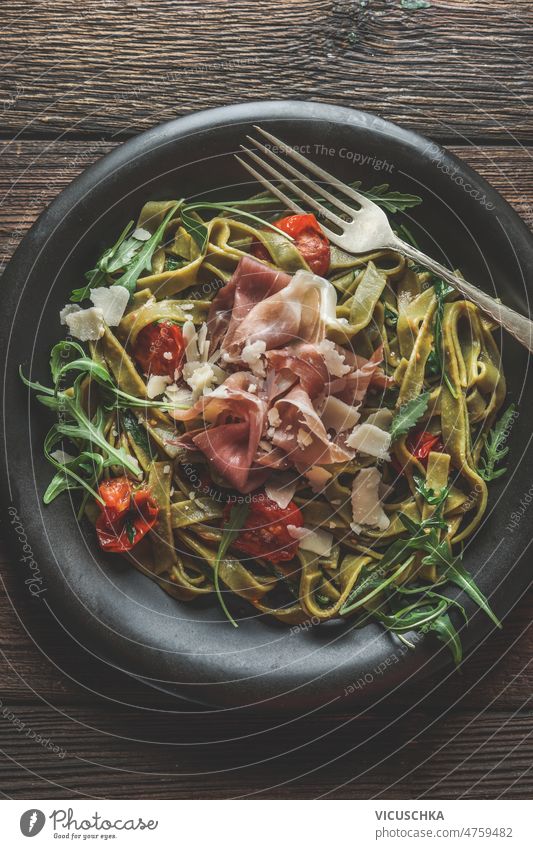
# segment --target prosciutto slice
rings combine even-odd
[[[364,398],[371,383],[383,387],[388,386],[389,380],[383,372],[379,365],[383,358],[383,349],[379,346],[369,360],[346,350],[345,360],[351,367],[351,371],[345,376],[330,382],[330,393],[347,404],[354,405],[360,403]]]
[[[285,288],[290,282],[291,276],[281,271],[277,271],[252,257],[245,256],[240,261],[229,282],[218,292],[211,305],[208,317],[208,329],[211,342],[211,350],[215,350],[225,335],[233,335],[241,322],[243,322],[256,305]]]
[[[250,384],[257,385],[257,378],[246,372],[236,372],[212,393],[199,399],[189,411],[174,410],[172,414],[176,420],[188,421],[203,417],[204,427],[185,434],[180,443],[189,448],[195,447],[203,452],[214,469],[232,486],[243,493],[249,492],[261,485],[269,474],[269,470],[257,466],[254,461],[265,425],[267,406],[261,395],[248,391]]]
[[[279,416],[280,424],[275,428],[271,438],[273,445],[285,451],[292,465],[302,471],[316,465],[326,465],[339,462],[346,462],[354,456],[354,452],[340,445],[335,444],[330,438],[307,393],[298,384],[282,398],[276,401],[274,406]]]
[[[323,356],[316,345],[308,343],[304,343],[290,347],[266,352],[266,358],[268,364],[279,376],[276,382],[280,388],[285,381],[285,389],[299,380],[301,387],[312,398],[316,398],[324,389],[329,380],[329,373]]]
[[[232,313],[220,346],[227,361],[239,362],[242,351],[247,346],[262,343],[267,351],[300,342],[317,343],[324,339],[328,321],[335,321],[336,296],[334,288],[328,281],[307,271],[299,270],[292,278],[256,262],[261,271],[250,270],[249,260],[246,256],[240,263],[230,283],[231,291],[227,294],[223,288],[213,303],[211,333],[216,333],[218,342],[223,314],[227,320],[228,304],[232,301]],[[262,291],[263,299],[258,297]],[[225,304],[225,311],[220,308]]]

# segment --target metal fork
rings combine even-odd
[[[330,241],[349,253],[357,254],[379,249],[392,249],[415,261],[444,279],[504,328],[528,350],[533,353],[533,322],[485,293],[394,234],[384,211],[372,201],[338,179],[262,128],[255,126],[256,130],[276,148],[284,153],[287,159],[280,157],[275,151],[250,136],[246,138],[259,149],[269,161],[262,158],[255,152],[242,145],[242,150],[271,177],[320,214],[322,228]],[[245,169],[286,206],[297,214],[306,211],[262,173],[240,157],[235,156]],[[328,191],[292,164],[286,159],[293,160],[312,174],[334,187],[345,197],[359,205],[356,209],[351,205]],[[349,221],[325,207],[310,191],[329,202],[349,219]],[[337,233],[326,225],[325,220],[336,227]],[[270,162],[275,162],[283,171],[278,171]]]

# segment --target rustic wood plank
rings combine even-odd
[[[0,172],[0,267],[8,260],[24,234],[48,203],[85,168],[116,146],[117,142],[87,141],[10,141],[5,142],[1,153],[3,168]],[[529,225],[533,229],[533,147],[475,146],[450,146],[450,150],[476,169],[510,202]]]
[[[310,99],[363,108],[442,138],[456,137],[533,140],[533,80],[531,75],[533,8],[529,0],[491,0],[446,0],[417,11],[405,10],[399,0],[301,0],[297,4],[279,0],[151,0],[141,3],[131,0],[96,0],[87,5],[64,0],[23,1],[7,0],[2,4],[3,72],[0,95],[5,133],[83,134],[128,135],[175,116],[201,108],[254,99]]]
[[[100,708],[76,706],[59,713],[44,707],[6,703],[0,716],[0,746],[5,753],[0,779],[0,790],[15,798],[68,798],[90,796],[109,798],[230,798],[234,797],[301,798],[454,798],[461,796],[477,798],[530,798],[533,791],[531,725],[532,713],[466,713],[450,716],[432,716],[418,711],[391,719],[367,715],[312,716],[285,722],[228,715],[221,721],[208,715],[186,715],[130,711],[109,705]]]

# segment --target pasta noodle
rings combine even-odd
[[[462,565],[457,547],[478,529],[487,505],[487,478],[481,460],[506,394],[505,379],[490,323],[476,306],[391,249],[353,256],[320,241],[320,228],[307,230],[307,240],[273,222],[272,199],[261,194],[248,202],[200,207],[180,201],[148,202],[136,222],[90,273],[90,283],[113,290],[145,245],[148,261],[129,287],[131,297],[118,323],[109,324],[96,308],[87,310],[88,355],[78,344],[62,343],[69,366],[56,374],[77,379],[64,393],[78,430],[55,425],[44,448],[58,470],[45,501],[67,488],[84,490],[83,510],[96,526],[103,549],[119,551],[175,598],[186,603],[216,591],[227,600],[232,594],[284,623],[324,622],[344,615],[360,626],[373,617],[402,640],[411,629],[433,630],[460,660],[460,645],[449,613],[461,608],[446,592],[450,582],[458,584],[494,618],[490,607]],[[262,534],[244,526],[230,528],[236,505],[247,505],[246,521],[258,492],[270,511],[256,526],[275,537],[261,551]],[[252,450],[240,479],[222,455],[237,444],[239,455]],[[268,340],[293,320],[297,307],[301,313],[292,342]],[[288,487],[288,505],[264,495],[274,487]],[[174,365],[163,375],[152,365],[163,356]],[[252,286],[264,288],[250,308]],[[335,292],[334,316],[323,312]],[[327,272],[311,274],[325,260],[327,247]],[[91,284],[74,299],[90,297]],[[238,278],[243,268],[249,269],[244,285]],[[339,415],[351,423],[349,429],[338,424]],[[49,389],[44,401],[54,407]]]

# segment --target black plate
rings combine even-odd
[[[228,195],[248,179],[232,155],[256,122],[304,150],[344,180],[362,179],[367,186],[389,181],[395,189],[422,195],[424,204],[413,210],[412,223],[422,245],[439,259],[448,258],[473,282],[525,312],[533,283],[533,240],[526,227],[506,202],[468,167],[427,140],[369,114],[322,104],[287,102],[245,104],[203,112],[169,122],[127,142],[84,172],[52,203],[20,245],[4,277],[2,291],[2,341],[5,360],[4,518],[23,580],[44,601],[85,646],[125,670],[190,699],[221,706],[259,705],[268,708],[307,708],[342,699],[379,698],[420,669],[433,670],[448,663],[447,653],[425,638],[410,652],[373,624],[355,632],[348,623],[293,629],[263,618],[249,617],[236,631],[221,615],[217,604],[180,604],[119,559],[106,559],[97,549],[91,528],[78,527],[67,496],[44,508],[40,499],[52,473],[42,454],[42,439],[50,422],[44,409],[32,401],[16,374],[20,363],[32,378],[48,382],[48,352],[61,335],[57,313],[100,251],[148,199],[197,195],[227,186]],[[465,561],[498,614],[505,615],[529,583],[529,566],[523,554],[531,538],[528,515],[511,531],[511,521],[530,489],[530,414],[522,414],[513,425],[508,464],[512,473],[492,487],[486,522],[466,548]],[[533,409],[527,354],[505,335],[502,343],[510,396],[524,412]],[[479,643],[493,626],[482,613],[476,613],[461,634],[465,648]],[[251,615],[237,600],[231,607],[236,614]]]

